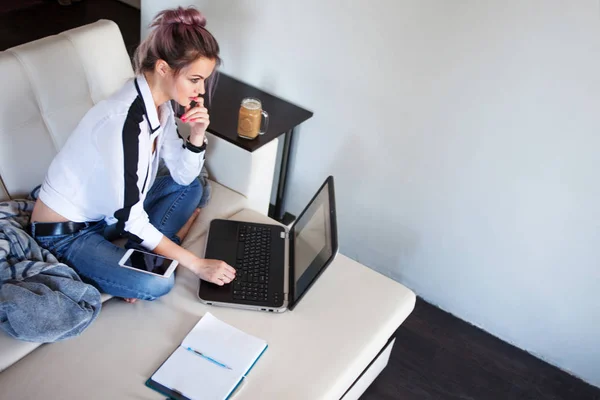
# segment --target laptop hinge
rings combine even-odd
[[[284,239],[289,239],[289,233],[287,232],[281,232],[280,235],[281,238]]]

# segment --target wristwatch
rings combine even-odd
[[[189,137],[185,142],[184,147],[191,151],[195,153],[199,153],[205,151],[206,149],[207,143],[207,139],[205,135],[203,143],[201,146],[197,146],[193,144],[189,141]]]

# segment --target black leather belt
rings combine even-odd
[[[34,222],[31,227],[32,235],[35,236],[53,236],[71,234],[78,232],[81,230],[97,224],[99,222],[84,222],[80,223],[76,222],[68,221],[67,222],[49,223]]]

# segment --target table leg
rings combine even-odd
[[[275,205],[270,209],[269,216],[274,219],[285,224],[290,223],[295,217],[290,215],[290,219],[287,214],[284,222],[285,191],[288,172],[288,167],[291,148],[293,144],[294,127],[285,134],[283,147],[281,164],[280,169]],[[286,220],[291,219],[291,221]]]

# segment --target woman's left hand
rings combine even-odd
[[[201,132],[204,133],[210,124],[210,120],[209,116],[208,111],[204,106],[204,97],[197,97],[195,100],[197,103],[195,107],[187,106],[185,108],[185,113],[180,117],[183,122],[189,123],[192,129],[192,132],[199,133]]]

